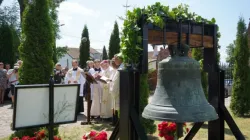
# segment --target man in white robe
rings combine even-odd
[[[65,74],[65,79],[64,79],[65,84],[80,84],[80,92],[78,104],[78,112],[80,115],[80,112],[84,112],[84,105],[83,98],[84,84],[86,80],[83,73],[84,73],[83,68],[82,70],[79,66],[78,68],[78,61],[76,60],[72,60],[72,68],[69,70],[68,71],[66,75]]]
[[[93,84],[93,86],[91,90],[92,90],[91,92],[92,96],[91,94],[92,103],[91,108],[91,113],[90,113],[93,119],[93,117],[95,117],[100,118],[101,108],[101,99],[102,89],[101,85],[99,81],[96,82],[98,82],[97,84]],[[98,78],[98,77],[100,74],[101,73],[100,60],[95,60],[94,63],[94,67],[95,73],[93,75],[94,78]]]
[[[105,119],[112,118],[113,114],[111,107],[112,109],[112,98],[110,92],[110,83],[113,70],[109,65],[109,61],[105,60],[101,62],[101,66],[103,70],[101,73],[101,79],[102,79],[108,83],[103,82],[101,85],[102,85],[103,93],[102,91],[101,102],[101,115],[100,117]]]
[[[124,67],[124,65],[122,61],[122,58],[116,55],[115,55],[113,59],[113,60],[115,64],[118,68],[115,72],[111,80],[110,88],[110,92],[112,96],[112,100],[113,116],[113,122],[112,122],[114,126],[117,123],[118,119],[118,111],[120,108],[120,74],[118,70],[122,70]]]

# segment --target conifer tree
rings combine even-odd
[[[249,50],[248,45],[246,25],[244,20],[243,17],[240,17],[239,22],[238,20],[236,39],[236,45],[234,51],[234,57],[235,61],[234,63],[233,80],[233,84],[231,102],[230,107],[234,115],[239,116],[243,116],[247,113],[249,113],[249,105],[250,99],[249,101],[250,96],[248,80],[249,74]]]
[[[108,59],[107,50],[106,52],[106,47],[104,45],[102,53],[102,60],[107,60]]]
[[[112,59],[114,55],[120,52],[120,41],[119,32],[119,28],[117,23],[115,20],[114,28],[110,37],[109,46],[109,59]]]
[[[13,36],[11,27],[6,23],[2,23],[1,25],[0,23],[0,61],[2,61],[4,63],[9,63],[12,67],[15,62],[15,57],[13,40]]]
[[[80,61],[80,66],[83,68],[87,67],[86,66],[86,62],[89,60],[90,56],[90,45],[89,34],[88,30],[87,25],[84,25],[84,28],[82,32],[82,39],[80,45],[80,57],[79,55]]]
[[[22,41],[19,49],[21,60],[23,60],[23,64],[20,70],[20,77],[19,79],[21,84],[44,84],[48,82],[53,71],[53,57],[52,59],[53,51],[53,42],[55,38],[53,31],[52,22],[51,18],[49,15],[49,11],[48,0],[34,0],[29,2],[26,6],[25,10],[23,14],[22,31]]]

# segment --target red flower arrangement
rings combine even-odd
[[[34,137],[27,136],[23,136],[22,138],[15,137],[11,140],[44,140],[46,137],[45,130],[41,130],[39,131],[34,133]],[[61,138],[57,136],[54,136],[54,140],[61,140]]]
[[[82,139],[83,140],[107,140],[107,133],[104,131],[98,132],[94,131],[90,131],[90,132],[84,135]]]
[[[160,137],[164,137],[165,139],[166,140],[175,140],[177,137],[177,127],[176,123],[170,122],[163,122],[159,124],[158,125],[159,135]],[[186,123],[184,123],[183,126],[183,131],[184,133],[188,133],[189,131],[189,130],[186,125]]]

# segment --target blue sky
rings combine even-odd
[[[113,28],[114,22],[116,19],[121,29],[122,24],[122,20],[119,20],[118,16],[124,16],[126,9],[122,6],[126,4],[126,0],[109,0],[105,1],[101,0],[68,0],[60,5],[59,12],[59,21],[65,25],[61,27],[61,33],[62,38],[59,40],[57,40],[57,45],[62,46],[66,45],[70,47],[79,47],[81,36],[82,30],[85,24],[87,24],[89,31],[90,36],[91,46],[92,47],[99,50],[104,46],[108,47],[109,40],[111,32]],[[221,61],[225,62],[226,55],[225,50],[226,46],[235,40],[237,23],[240,15],[244,17],[247,25],[248,25],[250,16],[250,0],[158,0],[160,1],[152,0],[128,0],[128,3],[131,7],[127,9],[131,9],[134,7],[143,7],[152,4],[156,2],[160,2],[165,5],[169,5],[171,7],[177,6],[181,3],[188,4],[191,11],[196,13],[207,19],[215,18],[220,29],[221,35],[220,42],[219,42],[222,47],[220,50],[221,56]],[[3,5],[8,5],[17,0],[4,0]],[[153,50],[152,49],[149,45],[149,50]]]

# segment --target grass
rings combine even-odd
[[[60,126],[59,130],[62,140],[81,140],[83,135],[91,130],[102,131],[102,130],[107,132],[109,137],[111,135],[114,128],[115,127],[111,127],[108,123],[103,122],[105,123],[100,124],[84,125],[80,125],[79,123],[71,125],[64,125]],[[250,131],[249,127],[250,121],[250,116],[242,118],[237,117],[233,116],[234,120],[246,139],[250,139]],[[195,140],[206,140],[208,139],[207,126],[208,126],[207,123],[205,123],[195,136],[194,139]],[[228,140],[234,140],[236,139],[229,128],[227,124],[225,122],[225,139]],[[149,140],[159,140],[163,139],[158,137],[158,132],[155,133],[151,135],[148,135]],[[0,138],[0,140],[8,140],[8,138]],[[191,128],[192,126],[192,124],[188,124],[188,127]],[[156,121],[155,123],[156,125],[161,122],[158,122]]]
[[[92,125],[82,126],[70,127],[60,128],[60,135],[61,135],[63,140],[81,139],[83,135],[91,130],[95,130],[99,131],[103,130],[107,132],[109,137],[111,135],[113,128],[114,127],[111,127],[107,124],[96,124]],[[233,116],[234,120],[246,139],[250,139],[250,130],[248,124],[250,124],[250,116],[243,118],[241,118]],[[204,123],[204,125],[202,127],[198,132],[193,139],[196,140],[207,140],[208,138],[208,132],[207,128],[208,126],[207,124],[209,123]],[[228,140],[234,140],[237,138],[235,138],[227,124],[225,122],[225,139]],[[155,133],[151,135],[148,135],[149,140],[160,140],[163,138],[158,137],[158,132]],[[188,127],[191,128],[192,126],[192,124],[188,124]],[[158,122],[156,121],[155,123],[156,125],[161,122]],[[182,137],[181,140],[183,139]]]
[[[239,128],[246,139],[250,139],[250,131],[249,127],[250,121],[250,116],[242,117],[241,118],[239,117],[233,116],[232,112],[228,109],[234,120],[238,127]],[[208,122],[204,123],[200,130],[197,133],[193,139],[194,140],[207,140],[208,138]],[[228,140],[234,140],[236,139],[230,129],[226,122],[225,123],[225,130],[224,128],[225,135],[225,139]],[[192,129],[192,125],[190,122],[188,125],[188,128]],[[158,136],[158,132],[157,131],[154,135],[155,137]],[[159,138],[158,138],[159,140],[161,139]],[[157,124],[160,122],[156,123]],[[182,137],[181,140],[183,139]]]

